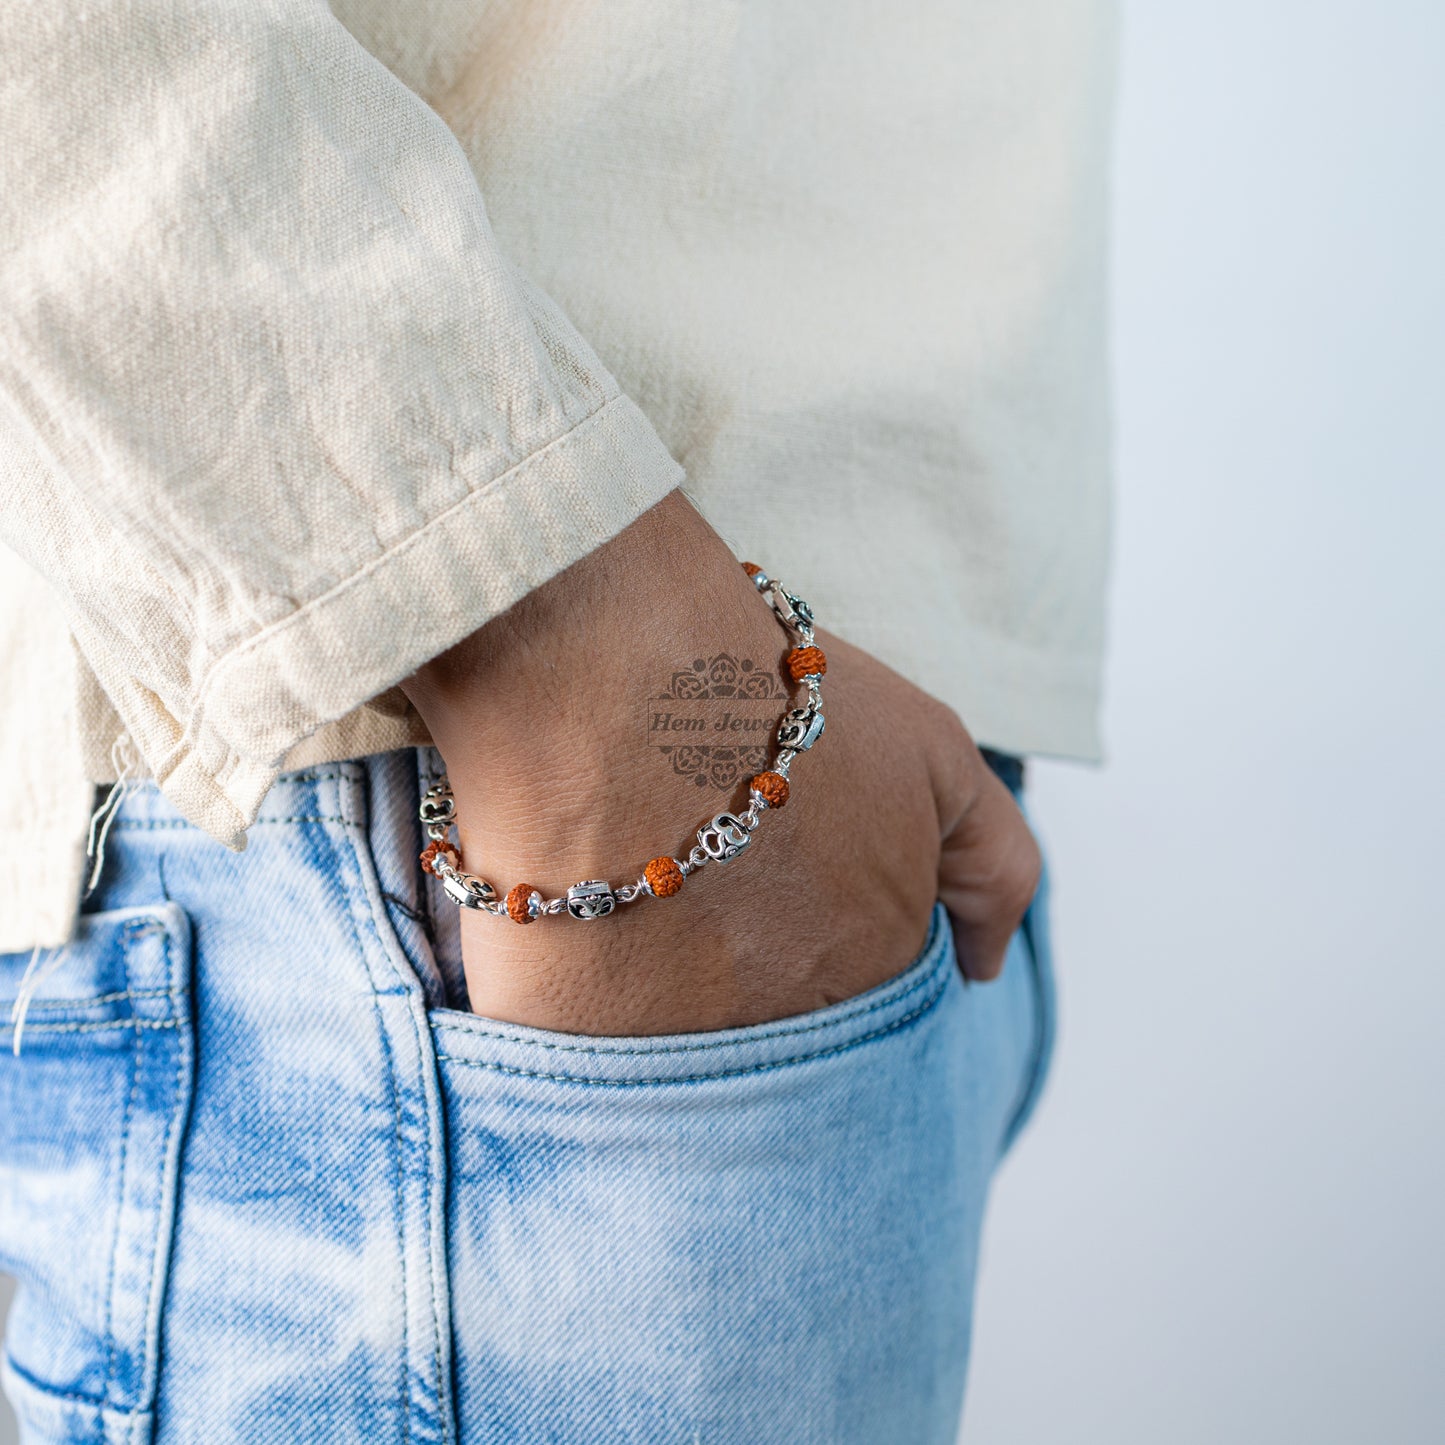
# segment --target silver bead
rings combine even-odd
[[[792,710],[785,715],[779,727],[777,737],[780,745],[794,751],[803,751],[809,749],[823,732],[824,718],[821,711],[810,705]]]
[[[710,859],[720,862],[728,861],[738,855],[752,840],[749,831],[740,819],[731,813],[723,812],[715,816],[710,822],[698,830],[699,845]]]
[[[480,909],[495,897],[495,891],[489,883],[472,875],[460,873],[449,867],[442,877],[444,892],[461,906],[474,909]]]
[[[423,823],[446,825],[455,820],[455,801],[450,794],[437,792],[433,789],[422,800],[419,811],[420,818]]]
[[[581,920],[588,921],[612,914],[617,905],[617,898],[609,884],[603,880],[589,880],[568,887],[565,905],[568,915]]]

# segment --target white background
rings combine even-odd
[[[987,1228],[965,1439],[968,1445],[1276,1445],[1434,1445],[1445,1437],[1445,1028],[1445,847],[1445,358],[1445,8],[1438,1],[1143,0],[1126,10],[1117,159],[1115,349],[1120,477],[1105,770],[1037,766],[1034,793],[1052,856],[1063,1024],[1054,1077],[1033,1127],[1000,1178]]]
[[[969,1445],[1295,1445],[1440,1445],[1445,1429],[1445,679],[1445,9],[1437,0],[1348,5],[1307,0],[1142,0],[1126,10],[1116,175],[1115,326],[1119,495],[1105,769],[1036,768],[1036,808],[1051,841],[1063,1023],[1056,1070],[1035,1124],[999,1180],[988,1221],[964,1441]]]

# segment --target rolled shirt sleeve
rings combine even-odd
[[[23,0],[8,8],[0,68],[0,458],[5,473],[0,535],[55,587],[79,646],[161,788],[191,820],[236,847],[287,752],[322,725],[342,718],[624,528],[680,482],[682,473],[648,422],[553,303],[498,252],[473,171],[444,121],[345,31],[324,5],[306,0]]]

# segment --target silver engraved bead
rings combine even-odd
[[[449,868],[442,876],[444,892],[461,906],[474,909],[481,909],[495,897],[495,891],[489,883],[472,875],[460,873]]]
[[[617,906],[617,898],[609,883],[603,880],[587,880],[571,886],[567,891],[565,903],[567,914],[581,920],[593,920],[611,914]]]
[[[450,795],[431,792],[422,800],[419,811],[421,821],[427,824],[448,825],[455,820],[455,801]]]
[[[752,574],[752,580],[759,593],[767,591],[773,585],[772,579],[760,569]]]
[[[744,823],[732,813],[724,812],[715,816],[711,821],[698,830],[699,845],[710,859],[720,862],[728,861],[738,855],[752,840],[751,835]]]
[[[781,746],[797,752],[809,749],[824,730],[824,717],[821,711],[810,705],[792,710],[785,715],[778,730],[777,739]]]

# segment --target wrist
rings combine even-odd
[[[665,693],[675,674],[698,658],[730,653],[771,669],[779,664],[788,642],[729,548],[680,492],[674,492],[615,537],[403,682],[445,760],[458,804],[463,851],[477,857],[482,839],[488,874],[526,876],[538,886],[616,870],[624,859],[649,857],[683,844],[699,807],[696,779],[676,774],[647,739],[649,700]]]

